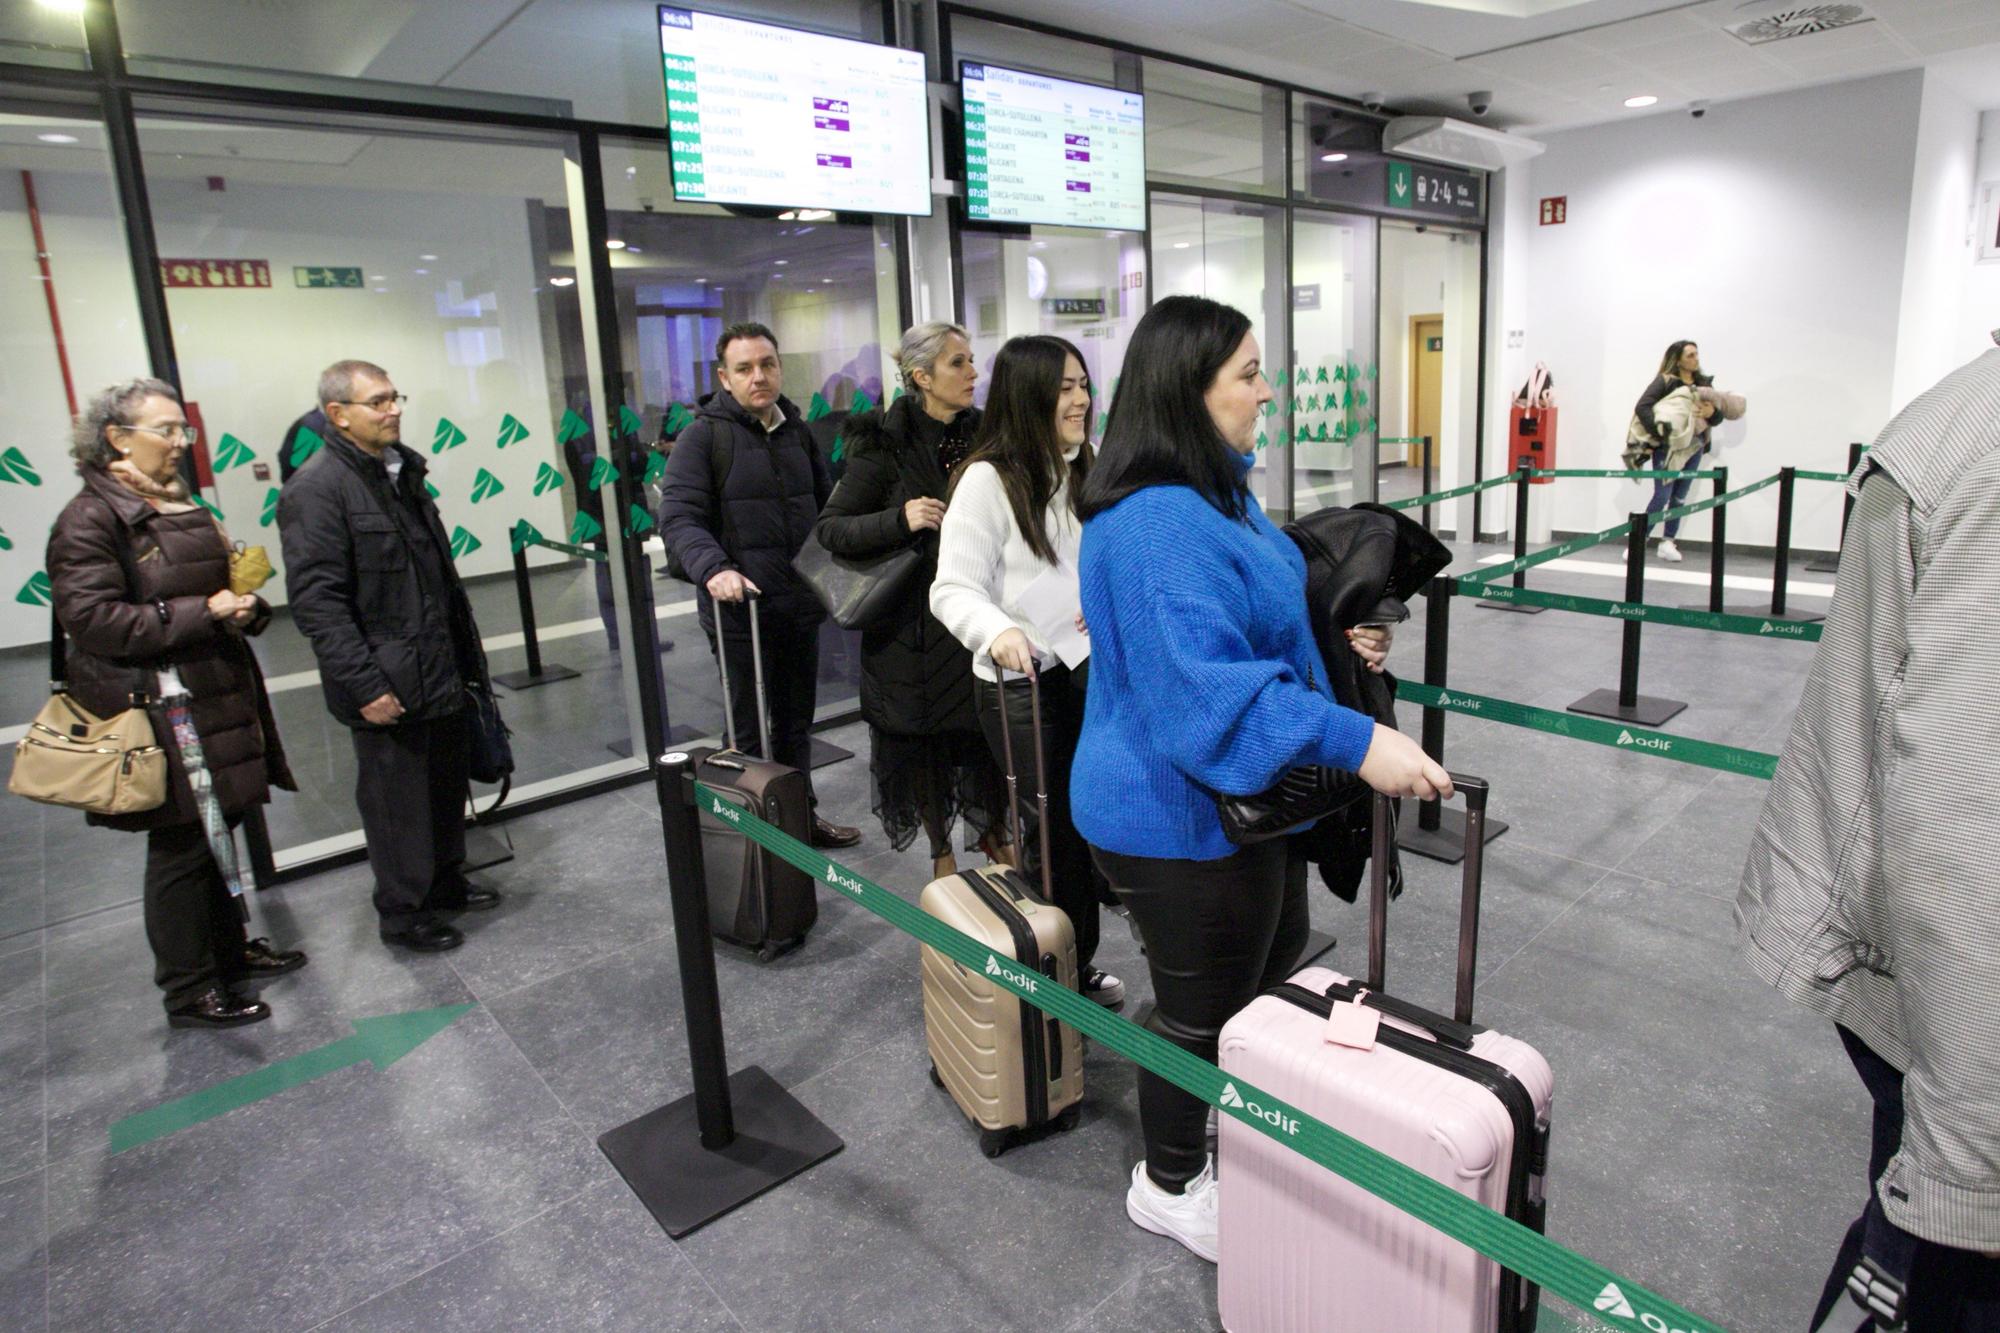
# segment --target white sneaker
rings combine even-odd
[[[1658,559],[1667,563],[1680,563],[1684,560],[1675,541],[1670,538],[1664,538],[1658,544],[1656,554]]]
[[[1168,1237],[1211,1264],[1218,1261],[1218,1195],[1212,1158],[1180,1195],[1169,1194],[1151,1181],[1143,1160],[1135,1166],[1126,1204],[1130,1220],[1145,1230]]]
[[[1121,980],[1098,969],[1092,968],[1087,971],[1081,981],[1079,989],[1081,994],[1105,1007],[1114,1009],[1123,1004],[1125,997],[1124,985]]]

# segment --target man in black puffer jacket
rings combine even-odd
[[[659,523],[663,540],[697,590],[699,620],[712,645],[720,638],[729,669],[730,707],[738,744],[746,752],[761,753],[746,595],[757,596],[774,760],[810,775],[810,729],[816,704],[818,629],[826,612],[792,566],[832,488],[827,469],[796,407],[782,395],[782,372],[776,336],[762,324],[744,323],[725,328],[716,345],[716,369],[723,388],[699,404],[695,420],[676,439],[663,476]],[[831,824],[815,815],[811,841],[819,847],[847,847],[859,841],[859,829]]]

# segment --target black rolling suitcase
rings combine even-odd
[[[709,819],[701,824],[703,862],[713,933],[719,938],[760,951],[759,957],[767,960],[803,942],[817,918],[816,884],[810,876],[744,836]],[[693,748],[696,780],[800,841],[809,843],[812,817],[807,774],[793,768],[739,751],[718,615],[716,654],[722,683],[727,749]],[[767,699],[762,667],[758,601],[749,598],[754,683],[763,753],[771,754]]]

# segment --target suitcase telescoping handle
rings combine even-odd
[[[1461,1024],[1472,1023],[1483,874],[1484,827],[1489,785],[1483,778],[1451,772],[1453,787],[1466,803],[1465,835],[1454,1019]],[[1388,900],[1388,868],[1394,836],[1394,807],[1389,798],[1378,792],[1374,797],[1370,882],[1368,983],[1371,990],[1381,991],[1385,985]]]
[[[766,686],[762,662],[758,593],[745,589],[744,599],[748,605],[752,650],[753,680],[763,760],[776,762],[771,747]],[[730,698],[729,682],[721,612],[718,607],[715,619],[716,631],[715,646],[722,687],[726,744],[731,751],[739,750],[734,714]]]
[[[1042,896],[1044,902],[1053,904],[1047,799],[1045,750],[1043,741],[1038,677],[1031,673],[1023,677],[1029,682],[1037,783],[1038,831]],[[1006,670],[995,662],[995,672],[1003,755],[1005,764],[1012,835],[1017,857],[1026,855],[1020,826],[1017,771],[1013,751],[1006,699]]]

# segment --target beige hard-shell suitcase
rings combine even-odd
[[[981,1150],[989,1157],[998,1157],[1021,1131],[1052,1123],[1062,1131],[1076,1126],[1083,1088],[1081,1036],[1005,988],[925,946],[921,951],[924,1011],[932,1081],[945,1089],[980,1130]],[[1037,763],[1043,879],[1040,894],[1011,866],[988,866],[940,878],[927,885],[919,899],[922,910],[982,942],[1019,968],[1014,977],[1032,987],[1061,985],[1075,990],[1078,983],[1073,925],[1050,899],[1045,767],[1039,745],[1039,686],[1030,691],[1037,718]],[[1015,845],[1021,847],[1016,776],[1001,690],[1002,727]],[[1007,965],[995,959],[985,969],[994,973]]]

